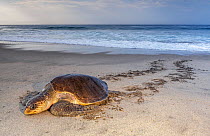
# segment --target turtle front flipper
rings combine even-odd
[[[71,103],[68,101],[62,100],[56,103],[51,106],[50,111],[53,115],[58,116],[68,116],[73,117],[81,115],[86,115],[84,114],[90,113],[95,111],[100,107],[97,105],[89,105],[85,106]]]

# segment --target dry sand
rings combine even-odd
[[[166,55],[109,55],[101,53],[89,54],[80,54],[52,52],[24,51],[3,48],[3,44],[0,47],[0,111],[0,135],[5,136],[40,136],[44,135],[48,136],[60,135],[64,136],[79,135],[127,135],[156,136],[210,136],[210,56],[188,56]],[[40,91],[46,83],[56,76],[68,73],[80,73],[95,76],[100,78],[107,82],[111,91],[120,91],[121,95],[114,97],[109,105],[105,106],[103,112],[96,114],[93,118],[83,117],[58,117],[54,116],[48,111],[36,115],[26,116],[20,112],[19,105],[20,97],[25,95],[29,91]]]

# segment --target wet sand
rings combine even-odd
[[[167,55],[119,55],[100,53],[87,54],[31,51],[26,51],[11,49],[6,49],[2,43],[0,46],[0,105],[0,134],[9,136],[24,135],[40,136],[43,135],[100,135],[136,135],[149,136],[153,135],[158,136],[179,136],[183,135],[190,136],[194,135],[199,136],[206,136],[210,135],[210,87],[209,81],[210,73],[210,56],[199,55],[189,56]],[[107,82],[109,87],[110,92],[109,103],[102,107],[102,111],[91,115],[72,117],[60,117],[54,116],[48,111],[36,115],[26,116],[20,111],[20,99],[28,93],[41,90],[50,80],[56,76],[70,73],[77,73],[95,76]]]

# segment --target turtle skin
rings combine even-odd
[[[84,115],[90,113],[92,113],[98,110],[99,110],[99,105],[89,105],[85,106],[77,104],[74,104],[64,100],[62,100],[52,105],[50,109],[50,113],[56,116],[65,116],[74,117]]]

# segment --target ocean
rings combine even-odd
[[[148,50],[169,51],[183,51],[195,53],[200,52],[210,53],[210,25],[0,25],[0,41],[8,41],[27,42],[50,43],[59,43],[68,45],[93,46],[111,47],[129,49],[144,49]],[[58,47],[62,49],[62,46]]]

